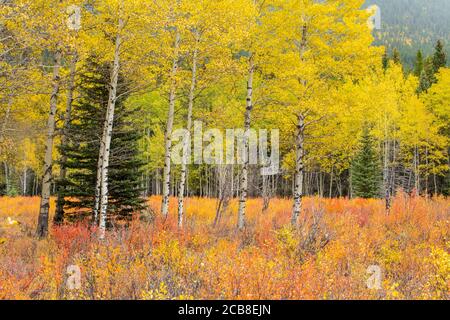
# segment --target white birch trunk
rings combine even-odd
[[[8,99],[7,109],[6,109],[4,121],[3,121],[0,133],[0,143],[2,142],[6,134],[6,132],[10,115],[12,106],[12,98],[11,93]],[[9,194],[10,188],[9,178],[8,167],[6,160],[4,163],[5,182],[6,190],[6,194]]]
[[[108,120],[108,110],[107,110],[103,127],[102,139],[100,142],[99,151],[99,155],[97,165],[97,171],[95,191],[94,209],[93,224],[98,226],[99,222],[99,215],[101,199],[100,198],[101,194],[102,176],[102,169],[104,153],[104,149],[105,143],[104,145],[103,137],[105,137],[107,133],[108,123],[107,118]]]
[[[167,218],[168,214],[170,190],[171,168],[172,135],[173,126],[174,118],[174,113],[176,97],[176,77],[178,69],[179,52],[180,40],[180,35],[177,31],[176,35],[174,47],[174,55],[173,64],[170,77],[171,85],[170,84],[169,105],[168,116],[167,120],[165,136],[165,160],[163,178],[163,197],[162,202],[161,213],[164,218]]]
[[[296,145],[296,166],[294,180],[294,185],[293,196],[294,200],[293,209],[291,220],[292,226],[297,227],[298,225],[298,220],[302,210],[302,204],[304,193],[303,189],[304,173],[304,157],[305,153],[304,148],[305,132],[305,119],[304,115],[300,113],[301,114],[297,114],[297,120]],[[306,24],[302,28],[302,38],[299,50],[300,50],[300,58],[303,62],[304,56],[307,46],[307,32],[308,30]],[[306,82],[302,79],[302,83],[305,87]],[[322,189],[321,193],[323,193],[323,185]]]
[[[251,56],[249,60],[248,81],[247,88],[246,109],[244,119],[244,162],[242,167],[242,171],[240,183],[240,197],[239,201],[238,222],[238,229],[243,230],[245,226],[246,205],[248,193],[248,180],[249,154],[249,133],[251,125],[251,114],[253,107],[253,83],[254,69],[253,56]]]
[[[183,157],[181,167],[181,172],[179,188],[178,195],[178,227],[182,228],[183,224],[184,210],[184,200],[186,180],[187,174],[188,152],[187,152],[190,147],[189,145],[191,140],[186,138],[183,143]],[[192,119],[192,115],[194,103],[195,93],[196,88],[197,66],[197,60],[198,50],[196,47],[194,50],[193,57],[192,74],[191,85],[189,93],[188,111],[187,118],[187,124],[186,129],[191,135]]]
[[[292,225],[296,227],[298,224],[298,219],[301,213],[302,209],[303,191],[304,169],[304,135],[305,123],[303,115],[298,115],[298,121],[296,137],[296,166],[294,182],[294,203],[292,217],[291,221]]]
[[[27,186],[27,167],[25,167],[23,173],[23,196],[26,196]]]
[[[103,130],[99,148],[99,155],[97,165],[97,172],[96,179],[94,207],[93,225],[99,225],[99,216],[101,200],[100,198],[101,196],[102,174],[102,169],[104,154],[105,153],[104,148],[105,145],[103,139],[106,136],[108,127],[108,110],[107,110],[103,127]]]
[[[9,168],[7,162],[5,162],[7,161],[3,162],[4,166],[5,182],[6,190],[6,194],[9,195],[10,190],[9,173]]]
[[[48,232],[49,209],[50,205],[50,191],[52,179],[52,173],[53,157],[52,159],[55,129],[57,106],[60,83],[60,79],[61,51],[58,50],[55,55],[55,61],[53,73],[53,87],[50,102],[50,110],[47,125],[47,138],[45,146],[44,165],[43,172],[41,197],[40,208],[36,233],[37,237],[42,238],[46,237]]]
[[[114,115],[117,96],[117,87],[120,69],[120,49],[122,42],[122,38],[121,33],[125,22],[119,17],[119,26],[116,38],[113,69],[111,74],[109,94],[108,105],[107,107],[105,129],[101,144],[104,146],[100,148],[104,155],[100,155],[101,161],[101,170],[100,178],[101,182],[100,193],[100,216],[99,227],[100,233],[99,235],[100,239],[104,239],[106,231],[107,214],[108,204],[108,175],[110,152],[112,133],[113,129]]]

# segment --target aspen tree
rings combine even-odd
[[[122,17],[119,17],[115,46],[113,68],[111,74],[110,90],[107,109],[104,134],[102,138],[100,151],[104,153],[100,156],[101,160],[101,167],[100,210],[100,219],[99,223],[100,231],[100,238],[104,238],[106,227],[108,200],[108,169],[109,165],[111,141],[113,126],[115,106],[117,97],[117,87],[120,68],[120,52],[122,41],[122,37],[121,33],[124,26],[124,21]]]
[[[184,208],[184,200],[187,171],[188,156],[190,156],[190,152],[187,151],[190,150],[190,139],[184,139],[183,144],[183,152],[181,168],[181,172],[179,188],[178,193],[178,227],[181,228],[183,224]],[[189,138],[191,134],[192,122],[192,114],[194,105],[195,93],[197,82],[198,49],[197,44],[200,40],[200,36],[198,32],[194,31],[195,33],[195,39],[196,43],[192,55],[192,74],[191,85],[189,90],[188,103],[188,108],[187,121],[186,128],[189,133]]]
[[[51,187],[53,179],[53,158],[54,140],[56,125],[56,117],[61,84],[61,76],[60,72],[65,46],[67,40],[68,30],[66,22],[68,17],[66,11],[66,5],[58,1],[54,1],[50,7],[38,1],[30,3],[26,1],[19,1],[18,5],[26,9],[23,23],[27,26],[22,32],[26,32],[31,42],[30,46],[43,47],[53,51],[53,68],[52,85],[50,101],[50,109],[47,124],[47,136],[45,146],[44,165],[42,181],[41,202],[36,234],[40,238],[47,237],[48,227]],[[34,18],[27,21],[26,16]]]
[[[180,1],[180,11],[189,18],[182,20],[183,40],[183,46],[190,49],[182,49],[182,57],[187,56],[191,66],[189,70],[189,83],[187,109],[187,131],[191,131],[194,101],[199,93],[225,79],[233,69],[237,61],[233,60],[231,53],[227,48],[231,47],[243,38],[243,34],[247,34],[248,19],[243,16],[236,15],[247,5],[235,0],[221,0],[216,2],[204,1],[195,2],[185,1]],[[179,226],[182,226],[185,206],[184,197],[186,190],[188,173],[186,164],[190,153],[189,139],[183,139],[183,157],[181,167],[180,182],[178,190],[178,218]]]
[[[168,59],[160,62],[164,67],[170,61],[169,71],[162,70],[162,73],[166,73],[163,80],[168,90],[168,106],[164,137],[164,164],[162,180],[162,194],[161,215],[166,219],[169,212],[169,205],[171,190],[172,170],[171,162],[172,152],[172,135],[174,126],[175,110],[177,99],[177,95],[179,88],[180,69],[179,62],[185,51],[182,46],[186,36],[186,19],[187,13],[183,11],[183,0],[177,0],[172,2],[157,1],[158,12],[161,22],[161,30],[158,31],[160,38],[156,40],[168,44],[168,48],[162,48],[160,54],[162,59]]]
[[[108,178],[111,148],[111,142],[114,123],[115,108],[118,97],[117,95],[118,87],[119,75],[124,68],[125,63],[123,56],[126,52],[128,60],[139,57],[138,50],[134,48],[133,41],[137,43],[143,39],[141,25],[152,24],[147,18],[150,14],[150,8],[147,2],[116,0],[102,2],[98,9],[103,14],[102,18],[106,25],[99,27],[104,27],[106,32],[111,34],[114,39],[114,45],[112,48],[106,43],[106,50],[112,49],[112,64],[109,88],[109,95],[99,152],[97,173],[96,190],[94,210],[94,223],[98,219],[100,235],[100,239],[104,239],[107,226],[108,202],[109,187]],[[131,74],[132,69],[127,69]]]
[[[55,52],[53,79],[53,87],[50,102],[50,111],[47,124],[47,138],[45,147],[44,166],[44,172],[42,180],[42,189],[40,209],[36,235],[41,238],[47,236],[48,230],[49,211],[50,205],[50,197],[52,177],[53,155],[53,144],[55,131],[55,127],[58,98],[60,87],[60,78],[61,52],[58,48],[56,54]]]
[[[294,199],[291,222],[293,226],[297,226],[299,217],[302,211],[302,201],[304,194],[304,181],[307,132],[316,128],[318,123],[322,124],[333,115],[332,105],[326,103],[326,92],[332,88],[344,83],[348,79],[355,79],[361,76],[367,68],[375,63],[375,59],[381,58],[381,53],[370,48],[372,38],[367,22],[368,14],[361,9],[363,2],[359,0],[318,2],[309,0],[305,1],[281,1],[274,1],[273,17],[282,27],[277,30],[277,37],[280,41],[280,49],[279,69],[275,70],[279,85],[280,99],[290,112],[295,123],[295,152]]]
[[[178,70],[180,42],[182,38],[178,29],[175,33],[175,37],[173,47],[174,54],[172,67],[170,75],[170,81],[169,104],[164,142],[165,148],[165,157],[163,179],[163,195],[161,213],[164,218],[167,218],[168,214],[170,193],[171,165],[172,133],[174,121],[176,96],[177,87],[176,78]]]
[[[241,41],[242,49],[247,52],[246,59],[246,99],[244,115],[243,156],[239,182],[238,230],[243,230],[245,226],[246,207],[248,195],[249,174],[250,152],[249,142],[250,136],[250,131],[252,124],[252,114],[255,104],[254,89],[255,72],[257,68],[263,69],[267,52],[274,49],[268,39],[268,30],[271,26],[269,21],[265,20],[265,16],[270,14],[270,6],[264,1],[252,0],[248,2],[248,18],[247,27]]]

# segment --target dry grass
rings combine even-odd
[[[394,202],[391,215],[385,216],[382,200],[305,199],[305,207],[300,230],[292,230],[289,226],[291,201],[282,199],[274,199],[266,213],[261,213],[262,199],[249,200],[247,230],[242,233],[236,232],[236,202],[231,203],[230,210],[217,228],[213,227],[215,200],[194,198],[187,201],[187,221],[184,229],[179,232],[176,227],[176,201],[172,199],[169,220],[163,221],[157,217],[152,224],[135,220],[129,228],[110,232],[105,242],[98,242],[95,232],[84,225],[69,225],[52,229],[48,240],[38,241],[32,237],[39,205],[39,198],[0,198],[0,299],[281,299],[450,299],[450,200],[441,198],[431,200],[418,197],[411,198],[399,193]],[[369,290],[366,284],[367,268],[371,265],[379,265],[383,272],[383,290]],[[68,265],[78,265],[81,269],[81,289],[71,291],[66,287]],[[148,203],[157,212],[160,205],[160,198],[154,196]],[[21,225],[12,225],[7,222],[8,217],[18,221]]]

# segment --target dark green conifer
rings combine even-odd
[[[447,56],[444,47],[443,43],[440,39],[435,46],[435,50],[432,61],[434,74],[435,73],[436,73],[440,70],[438,69],[445,67],[447,63]]]
[[[376,198],[380,196],[381,184],[381,171],[379,158],[375,148],[375,144],[367,126],[365,126],[361,140],[361,144],[360,149],[353,161],[351,166],[352,182],[354,196],[364,198]]]
[[[88,60],[80,74],[78,88],[79,97],[75,100],[73,108],[73,120],[68,131],[69,144],[60,152],[67,157],[66,167],[68,171],[67,180],[59,182],[65,199],[65,216],[74,219],[78,219],[92,214],[93,210],[99,150],[109,93],[108,89],[109,67],[104,65],[99,65],[93,57]],[[134,112],[125,106],[126,95],[124,94],[127,90],[123,77],[120,77],[118,96],[121,97],[117,100],[111,147],[109,174],[109,196],[108,211],[109,221],[116,220],[129,220],[132,213],[142,210],[144,201],[141,197],[141,190],[140,185],[142,162],[139,158],[138,142],[140,138],[140,133],[133,129],[129,119]]]

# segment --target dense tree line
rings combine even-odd
[[[448,194],[449,140],[449,71],[443,42],[438,42],[431,58],[418,53],[414,73],[409,73],[398,50],[391,53],[373,44],[375,38],[367,23],[370,14],[362,9],[364,1],[256,1],[252,0],[188,1],[138,1],[106,0],[87,5],[84,1],[72,1],[82,13],[68,12],[66,3],[20,0],[1,3],[1,78],[0,99],[2,183],[4,194],[40,195],[42,199],[37,233],[41,238],[47,234],[51,195],[57,196],[56,224],[86,214],[99,229],[101,238],[114,221],[130,219],[131,214],[142,212],[145,196],[162,195],[161,216],[168,217],[171,196],[177,197],[178,226],[183,227],[186,195],[218,198],[216,225],[229,208],[230,198],[240,199],[236,219],[239,230],[246,227],[246,204],[249,197],[263,197],[266,209],[271,198],[277,196],[293,198],[292,224],[297,225],[303,209],[303,197],[315,195],[326,197],[384,197],[388,210],[391,199],[399,189],[424,195]],[[192,164],[186,151],[181,165],[171,161],[177,148],[171,133],[180,128],[194,133],[194,122],[201,122],[204,130],[215,129],[216,137],[230,128],[242,128],[244,153],[250,152],[249,133],[251,128],[280,131],[280,171],[267,176],[261,174],[261,165],[252,164],[247,157],[239,164]],[[186,138],[182,144],[182,151],[193,150]],[[203,138],[205,147],[214,142],[214,137]]]

